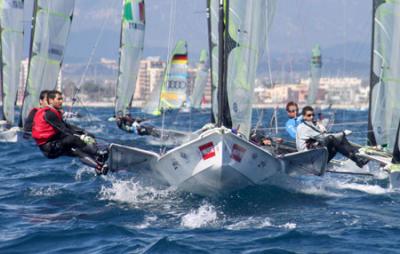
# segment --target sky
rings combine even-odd
[[[294,57],[298,54],[307,54],[316,43],[320,44],[323,52],[333,48],[332,53],[338,57],[357,58],[356,50],[361,55],[368,55],[371,35],[371,12],[372,0],[278,0],[274,22],[270,34],[270,50],[272,55],[283,55]],[[145,56],[154,55],[159,55],[165,59],[169,49],[179,38],[188,40],[190,62],[196,62],[201,49],[208,47],[207,23],[206,18],[206,0],[146,0],[146,13]],[[65,56],[66,62],[86,62],[97,40],[99,41],[95,54],[96,60],[102,57],[117,59],[118,53],[122,0],[77,0],[71,32]],[[31,10],[27,8],[25,13],[28,21]],[[33,0],[25,0],[28,6],[32,4]]]

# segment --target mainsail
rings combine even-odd
[[[373,29],[371,65],[370,92],[369,119],[369,131],[368,140],[370,145],[387,145],[389,149],[393,149],[398,125],[400,118],[400,105],[398,102],[400,94],[400,49],[399,45],[400,37],[400,1],[395,1],[373,0],[373,7],[374,16],[373,25]]]
[[[180,108],[186,100],[187,83],[188,75],[188,60],[187,43],[183,40],[179,40],[176,45],[175,49],[172,53],[172,57],[168,63],[166,71],[164,75],[164,79],[161,88],[160,102],[159,109],[164,110]]]
[[[194,89],[191,98],[192,107],[198,109],[200,109],[204,91],[206,85],[208,80],[208,75],[209,63],[208,54],[206,50],[202,50],[200,55],[200,59],[197,70],[197,75],[194,84]]]
[[[124,0],[123,5],[123,14],[121,28],[120,53],[119,74],[116,93],[115,112],[116,115],[120,114],[125,115],[128,113],[135,90],[137,76],[144,45],[145,23],[145,7],[144,0]]]
[[[309,90],[307,99],[307,103],[308,105],[312,105],[316,103],[319,86],[320,85],[321,69],[322,65],[321,56],[320,46],[317,44],[312,50],[311,71],[311,77],[309,86]]]
[[[14,124],[16,99],[19,85],[20,69],[23,51],[23,22],[24,0],[4,0],[0,2],[0,32],[1,42],[0,46],[1,52],[0,68],[3,109],[2,120],[6,120],[10,125]]]
[[[39,93],[43,90],[51,90],[56,88],[58,78],[62,63],[66,45],[71,25],[75,0],[35,0],[34,5],[34,16],[33,14],[31,45],[29,62],[28,77],[26,83],[25,93],[20,120],[20,125],[24,124],[25,119],[33,107],[38,106]]]
[[[211,97],[212,119],[213,123],[218,117],[218,100],[217,96],[218,86],[219,55],[219,49],[218,44],[219,38],[218,33],[219,13],[219,0],[208,0],[207,5],[208,14],[208,18],[209,42],[211,75]]]
[[[225,28],[226,26],[224,48],[224,84],[226,81],[226,96],[227,96],[230,119],[225,114],[223,124],[227,127],[232,127],[236,128],[248,138],[251,128],[251,116],[256,74],[259,59],[263,53],[263,49],[265,44],[267,28],[268,25],[265,18],[267,15],[268,1],[258,0],[247,1],[237,0],[225,1],[226,5]],[[225,100],[223,95],[220,97]],[[224,111],[226,110],[226,106],[224,106]]]

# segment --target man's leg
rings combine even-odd
[[[353,161],[361,168],[366,164],[370,161],[369,160],[357,156],[358,148],[354,146],[349,142],[345,136],[342,136],[344,137],[339,140],[338,140],[334,138],[334,142],[333,143],[337,151],[346,157],[352,160]]]

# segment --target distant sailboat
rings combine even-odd
[[[219,195],[244,188],[251,185],[266,184],[275,184],[274,179],[282,177],[286,178],[293,174],[323,174],[327,161],[327,149],[319,149],[290,154],[280,158],[248,141],[251,125],[252,100],[258,59],[261,54],[267,30],[266,12],[270,1],[253,0],[249,1],[235,0],[219,0],[218,4],[219,26],[218,39],[219,43],[218,104],[217,126],[200,131],[198,137],[165,153],[160,154],[131,147],[112,144],[111,149],[111,160],[110,165],[112,169],[125,169],[139,165],[148,167],[156,174],[169,184],[187,192],[191,192],[203,195]],[[232,126],[239,132],[233,131]]]
[[[39,95],[42,90],[52,90],[56,89],[58,79],[70,30],[74,10],[75,0],[59,0],[45,1],[35,0],[32,25],[32,33],[30,45],[30,52],[28,72],[28,76],[26,84],[23,103],[20,118],[20,126],[24,126],[25,120],[31,110],[39,105]]]
[[[119,68],[119,74],[117,83],[115,107],[115,115],[126,116],[129,112],[136,86],[136,82],[144,45],[145,27],[145,0],[123,0],[123,11],[121,27],[120,53]]]
[[[209,58],[208,54],[206,50],[202,50],[200,56],[199,65],[198,63],[197,70],[197,75],[194,83],[194,87],[193,92],[191,96],[191,106],[196,109],[201,109],[201,104],[203,99],[204,91],[206,85],[208,81],[209,67]]]
[[[164,111],[175,109],[180,109],[186,102],[187,96],[188,66],[188,58],[187,43],[183,40],[179,40],[176,45],[171,55],[171,59],[169,59],[161,86],[154,88],[150,100],[143,110],[145,112],[154,115],[160,115]]]
[[[20,68],[23,52],[23,24],[24,0],[5,0],[0,5],[0,28],[1,50],[0,67],[2,99],[2,114],[0,124],[0,142],[17,142],[17,127],[13,127],[15,120],[15,108],[19,84],[20,72]]]

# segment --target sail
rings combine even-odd
[[[229,111],[232,123],[232,127],[238,128],[241,133],[248,137],[251,129],[251,116],[256,74],[259,59],[263,53],[263,49],[265,44],[267,28],[268,25],[265,18],[267,14],[268,1],[258,0],[245,1],[239,0],[225,1],[228,5],[224,7],[227,11],[226,16],[226,24],[227,30],[225,33],[225,70],[228,102],[229,106]]]
[[[374,6],[373,39],[370,90],[369,121],[369,143],[373,145],[387,145],[390,150],[393,149],[397,128],[400,118],[400,105],[398,102],[400,95],[400,49],[399,45],[400,37],[400,1],[381,1],[374,0]]]
[[[1,61],[0,65],[1,71],[1,84],[3,108],[2,120],[6,120],[10,125],[14,124],[16,99],[19,85],[20,69],[23,51],[23,22],[24,0],[3,0],[0,5],[0,32],[1,42],[0,46],[1,50]]]
[[[146,104],[144,106],[142,110],[144,112],[148,114],[151,114],[155,116],[159,116],[161,113],[159,109],[160,102],[161,86],[161,82],[158,84],[156,84],[151,92]]]
[[[188,62],[187,43],[183,40],[178,41],[174,50],[172,53],[172,57],[168,63],[167,68],[161,88],[160,102],[159,109],[174,109],[179,108],[183,105],[186,100],[186,96],[188,73]]]
[[[307,99],[307,103],[308,105],[312,105],[316,103],[318,92],[319,87],[320,83],[321,71],[322,64],[321,59],[321,54],[320,47],[321,46],[317,45],[312,49],[311,71],[311,78],[309,86],[309,90]]]
[[[137,77],[144,44],[145,24],[145,7],[144,0],[123,0],[123,13],[121,27],[120,54],[119,69],[119,75],[117,83],[115,109],[115,113],[116,115],[120,114],[125,115],[128,113],[135,90]]]
[[[218,34],[219,12],[218,14],[219,6],[219,0],[208,0],[208,18],[209,40],[210,64],[211,68],[210,73],[211,71],[211,103],[213,123],[218,117],[218,101],[217,97],[218,85],[219,56],[218,51],[219,53],[218,40]]]
[[[42,90],[52,90],[56,88],[58,78],[61,67],[67,41],[71,25],[75,0],[35,0],[34,5],[34,10],[31,43],[29,66],[23,103],[20,122],[23,125],[25,119],[33,107],[38,106],[39,95]]]
[[[194,84],[194,89],[191,98],[192,107],[198,109],[200,109],[204,91],[206,85],[208,81],[208,73],[209,65],[208,54],[206,50],[202,50],[200,55],[200,59],[197,70],[197,75]]]

